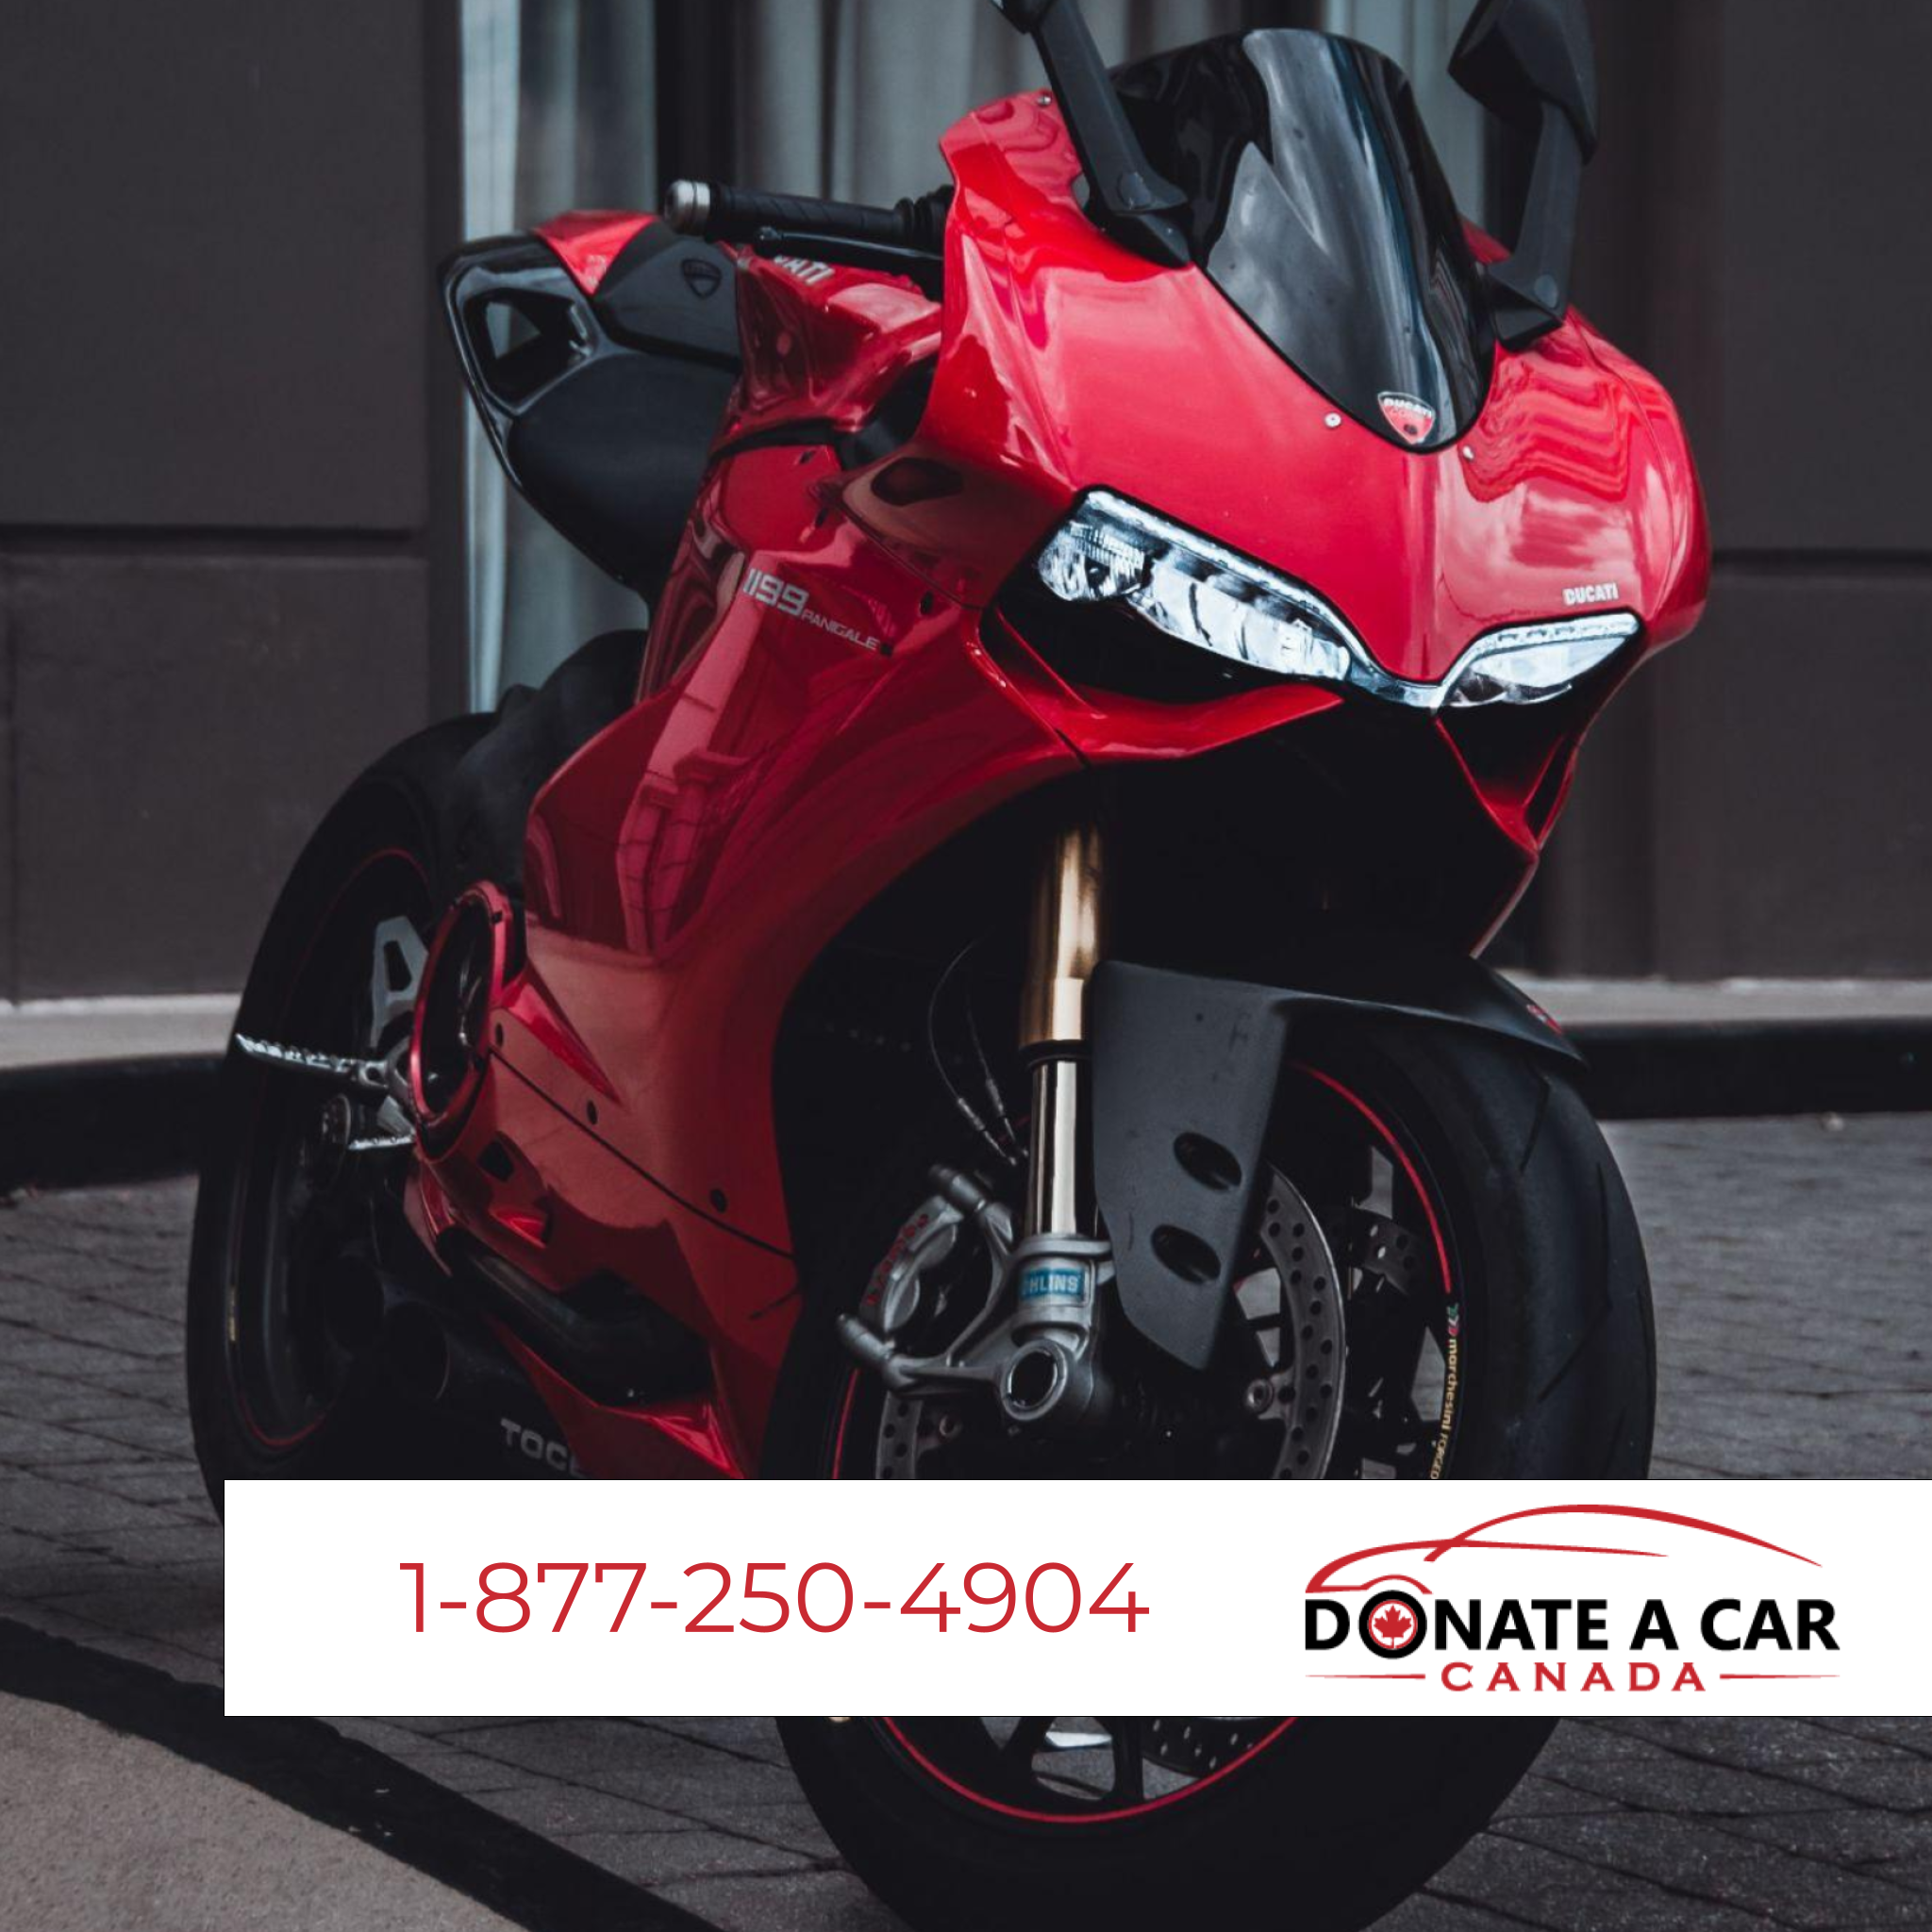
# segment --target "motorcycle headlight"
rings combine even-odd
[[[1640,630],[1639,620],[1625,611],[1508,629],[1490,634],[1467,651],[1443,684],[1448,706],[1460,708],[1499,703],[1520,705],[1538,703],[1562,695],[1579,679],[1607,661]]]
[[[1091,491],[1043,548],[1036,567],[1043,585],[1065,603],[1124,605],[1171,637],[1237,664],[1281,676],[1339,684],[1417,709],[1505,703],[1522,704],[1557,696],[1619,649],[1640,628],[1635,618],[1620,612],[1500,631],[1476,641],[1440,683],[1418,683],[1396,676],[1378,665],[1341,614],[1308,587],[1108,491]]]
[[[1038,564],[1040,578],[1067,603],[1124,603],[1168,635],[1240,664],[1291,677],[1343,682],[1368,655],[1340,615],[1311,590],[1104,490],[1090,493],[1044,548]]]

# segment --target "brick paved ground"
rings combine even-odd
[[[1932,1476],[1932,1374],[1923,1341],[1932,1311],[1932,1119],[1636,1125],[1613,1135],[1652,1243],[1664,1374],[1657,1473],[1718,1477],[1765,1474]],[[1932,1928],[1932,1723],[1900,1719],[1833,1723],[1648,1720],[1568,1724],[1493,1827],[1386,1925],[1388,1932],[1639,1932],[1678,1927]],[[0,1209],[0,1613],[199,1679],[220,1674],[221,1543],[192,1460],[181,1397],[178,1326],[191,1188],[169,1186],[29,1199]],[[895,1924],[842,1869],[799,1797],[769,1724],[756,1721],[347,1721],[341,1728],[726,1927],[767,1932],[880,1932]]]

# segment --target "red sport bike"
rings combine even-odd
[[[1580,0],[1483,0],[1452,71],[1522,141],[1527,191],[1513,251],[1459,219],[1400,70],[1361,44],[1307,31],[1253,31],[1106,72],[1075,0],[1002,0],[1041,51],[1052,88],[979,108],[944,138],[950,186],[886,210],[680,181],[661,215],[579,213],[456,256],[443,297],[477,410],[513,481],[575,543],[649,601],[649,629],[595,638],[539,689],[409,740],[358,779],[319,828],[276,907],[248,983],[198,1208],[190,1312],[193,1424],[209,1479],[490,1469],[604,1477],[1354,1479],[1641,1475],[1653,1429],[1654,1346],[1640,1232],[1559,1032],[1475,958],[1534,874],[1589,724],[1641,661],[1693,626],[1707,591],[1707,535],[1693,462],[1668,395],[1568,306],[1577,187],[1595,137],[1594,75]],[[1491,1811],[1543,1740],[1535,1723],[1041,1716],[787,1723],[804,1788],[859,1874],[921,1925],[1121,1924],[1285,1909],[1309,1928],[1361,1924],[1423,1881]]]

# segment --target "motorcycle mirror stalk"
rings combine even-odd
[[[1518,135],[1535,143],[1514,253],[1488,268],[1498,337],[1510,349],[1521,349],[1560,325],[1568,312],[1582,175],[1597,145],[1597,85],[1591,31],[1582,0],[1482,0],[1462,31],[1448,68],[1457,85]]]
[[[992,0],[1003,16],[1035,42],[1089,184],[1088,212],[1101,229],[1128,249],[1164,266],[1186,266],[1193,258],[1186,225],[1187,196],[1154,169],[1131,125],[1077,0]]]

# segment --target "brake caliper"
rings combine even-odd
[[[1011,1424],[1080,1432],[1104,1423],[1111,1407],[1110,1391],[1096,1363],[1098,1309],[1112,1271],[1108,1243],[1076,1236],[1041,1236],[1014,1244],[1011,1214],[973,1175],[941,1167],[931,1175],[937,1191],[907,1223],[868,1287],[859,1314],[840,1316],[837,1329],[846,1349],[902,1398],[990,1392]],[[986,1270],[980,1304],[944,1345],[922,1354],[908,1344],[909,1338],[942,1322],[964,1283],[957,1264],[966,1259],[972,1234],[984,1252]]]

